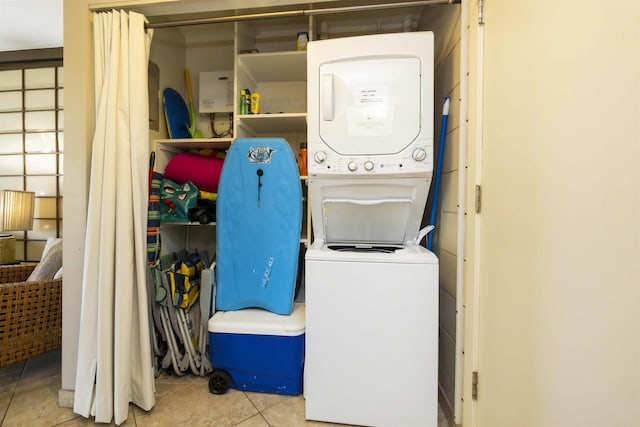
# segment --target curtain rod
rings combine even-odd
[[[317,9],[307,9],[273,12],[239,15],[235,15],[197,19],[178,21],[150,23],[146,24],[146,28],[162,28],[197,25],[220,23],[263,19],[321,15],[328,14],[374,10],[432,5],[445,4],[455,4],[460,3],[460,0],[423,0],[419,1],[410,1],[406,2],[378,4]]]

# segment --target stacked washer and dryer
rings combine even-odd
[[[350,424],[378,426],[437,426],[438,259],[420,243],[428,230],[420,228],[433,173],[433,52],[434,40],[432,31],[364,36],[315,41],[308,44],[308,109],[309,189],[314,237],[305,259],[306,338],[304,384],[307,419]]]

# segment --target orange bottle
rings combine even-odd
[[[301,143],[300,145],[298,161],[299,171],[300,176],[306,176],[308,175],[307,166],[307,143]]]

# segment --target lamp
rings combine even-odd
[[[0,193],[0,231],[22,231],[32,229],[33,225],[35,198],[35,192],[30,192],[7,190],[2,190]],[[0,264],[9,264],[15,262],[15,237],[11,234],[0,234]]]

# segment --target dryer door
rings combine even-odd
[[[420,121],[421,65],[418,57],[375,56],[377,57],[365,57],[322,64],[319,69],[320,104],[319,108],[320,136],[324,142],[336,152],[343,155],[369,155],[398,153],[409,145],[418,137],[421,125]]]

